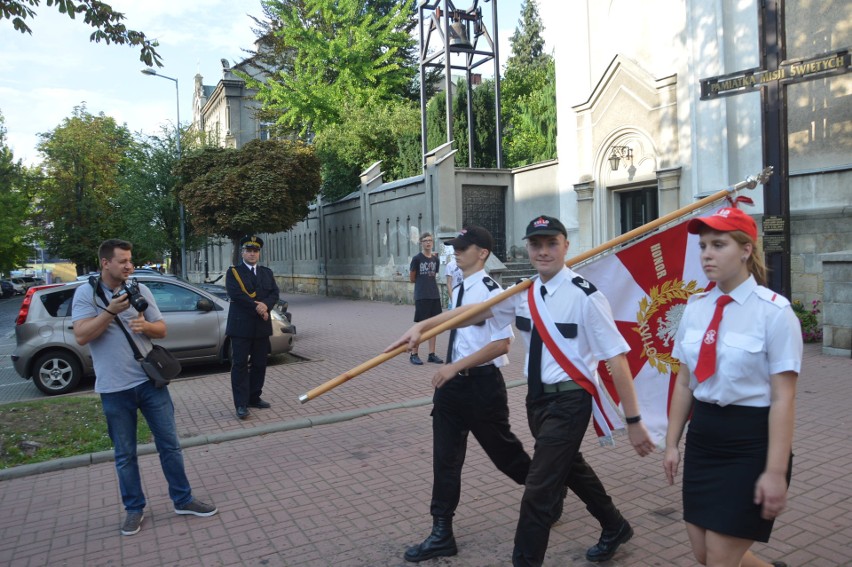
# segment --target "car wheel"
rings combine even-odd
[[[73,355],[59,351],[42,354],[36,359],[33,369],[33,379],[37,388],[47,395],[56,395],[70,392],[78,386],[82,377],[81,365]]]

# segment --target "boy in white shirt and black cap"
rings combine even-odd
[[[595,372],[599,361],[607,360],[625,414],[630,443],[641,457],[651,453],[655,447],[642,423],[632,379],[625,355],[629,348],[617,329],[607,300],[592,284],[564,265],[569,245],[566,228],[558,219],[543,215],[532,220],[526,228],[527,251],[538,276],[527,291],[517,294],[463,323],[469,326],[493,317],[499,328],[514,321],[528,347],[526,374],[528,378],[527,413],[531,431],[536,440],[536,447],[527,477],[516,531],[512,565],[516,567],[539,566],[543,563],[553,522],[566,485],[580,498],[603,528],[598,543],[587,550],[586,559],[593,562],[610,560],[620,545],[632,538],[633,530],[617,509],[596,474],[583,458],[580,447],[595,405],[605,415],[612,415],[606,397],[599,394],[600,385]],[[422,333],[450,319],[471,306],[463,306],[415,325],[387,350],[391,350],[400,344],[417,344]],[[606,429],[610,423],[596,419],[596,425]]]
[[[497,467],[518,484],[524,484],[531,460],[519,439],[511,432],[506,387],[500,368],[508,364],[507,354],[513,335],[510,324],[499,326],[493,319],[486,322],[451,331],[446,362],[434,375],[432,382],[435,387],[433,416],[433,489],[430,510],[433,520],[433,532],[420,544],[409,548],[404,556],[407,561],[417,562],[440,556],[456,555],[457,551],[452,529],[452,518],[460,498],[462,469],[469,431],[474,436]],[[453,307],[482,302],[502,292],[501,286],[486,274],[484,265],[493,248],[493,237],[483,227],[469,226],[448,243],[453,246],[456,262],[465,279],[452,290]]]

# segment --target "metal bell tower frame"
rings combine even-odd
[[[496,152],[498,169],[503,167],[499,50],[496,39],[498,31],[497,0],[481,0],[491,4],[491,27],[493,38],[484,22],[480,0],[473,0],[472,6],[465,10],[457,9],[451,0],[421,0],[418,8],[420,93],[422,152],[424,161],[428,151],[426,111],[426,67],[444,68],[446,126],[447,142],[453,142],[452,83],[452,69],[465,71],[467,97],[468,143],[469,167],[473,167],[474,150],[473,145],[472,70],[489,61],[493,61],[496,129]],[[435,46],[429,45],[434,36],[438,38]]]

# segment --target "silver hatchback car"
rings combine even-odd
[[[63,394],[76,388],[84,375],[93,374],[93,365],[88,346],[80,346],[76,342],[71,321],[71,306],[75,290],[81,285],[89,286],[89,282],[77,281],[66,284],[41,286],[28,290],[16,322],[16,350],[11,357],[16,371],[25,379],[32,378],[39,390],[48,395]],[[214,362],[225,363],[230,359],[230,344],[225,332],[229,303],[202,289],[176,278],[146,275],[135,278],[150,289],[169,329],[167,337],[156,342],[166,347],[185,365]],[[285,316],[278,310],[272,310],[273,334],[270,341],[272,355],[290,352],[294,341],[294,330]]]

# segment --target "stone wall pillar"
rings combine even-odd
[[[658,189],[658,211],[660,217],[675,211],[680,208],[680,189],[681,167],[676,168],[656,170]]]
[[[819,257],[822,263],[824,287],[822,311],[823,317],[823,354],[844,356],[848,357],[852,356],[852,250],[823,254]]]
[[[457,152],[452,147],[453,143],[448,143],[434,149],[425,156],[425,188],[424,229],[430,231],[439,238],[446,236],[454,235],[458,229],[456,218],[456,212],[461,209],[461,193],[455,182],[455,171],[454,156]]]
[[[577,212],[578,230],[576,242],[573,242],[568,256],[574,256],[590,250],[594,247],[594,203],[595,181],[591,179],[574,185],[574,190],[577,197]]]

